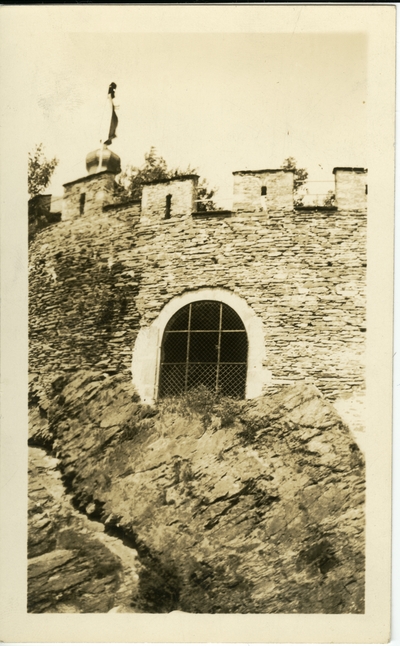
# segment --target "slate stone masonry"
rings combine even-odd
[[[77,219],[78,217],[87,216],[95,213],[100,214],[104,205],[114,202],[114,193],[115,175],[108,171],[103,171],[99,173],[90,175],[68,183],[64,184],[64,195],[62,211],[62,220],[66,220]]]
[[[265,366],[274,374],[274,383],[289,383],[301,379],[313,381],[327,396],[336,397],[340,392],[363,387],[363,357],[366,326],[364,290],[366,265],[365,241],[367,216],[363,212],[299,211],[283,214],[239,214],[220,219],[183,218],[148,226],[138,225],[136,245],[142,261],[141,283],[136,302],[142,325],[148,325],[171,298],[186,291],[208,287],[227,288],[244,299],[263,320],[267,360]]]
[[[157,218],[135,203],[124,205],[103,204],[101,208],[59,223],[39,233],[31,246],[30,301],[30,363],[32,371],[50,374],[97,366],[111,373],[129,371],[134,343],[140,326],[149,326],[172,297],[203,287],[217,287],[227,289],[243,298],[263,321],[266,353],[265,367],[271,371],[276,384],[305,380],[313,382],[328,397],[334,399],[343,393],[364,388],[366,239],[366,198],[361,200],[360,182],[346,172],[342,175],[349,188],[346,204],[351,205],[353,188],[356,195],[353,208],[325,209],[288,209],[286,190],[281,204],[270,204],[266,210],[247,207],[248,211],[204,213],[191,213],[197,180],[189,177],[179,184],[180,212],[172,211],[170,219],[163,219],[156,196],[165,204],[166,183],[155,184],[149,192]],[[293,180],[292,173],[281,173],[274,175],[285,186]],[[336,172],[336,181],[340,184],[341,174]]]

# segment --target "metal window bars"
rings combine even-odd
[[[161,352],[159,387],[159,398],[183,394],[192,389],[201,386],[225,396],[244,398],[246,385],[248,342],[246,330],[240,318],[232,308],[218,301],[197,301],[182,308],[171,318],[164,333]]]

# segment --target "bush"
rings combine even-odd
[[[237,400],[227,397],[223,397],[216,392],[210,390],[205,386],[201,385],[190,390],[184,395],[163,400],[162,407],[164,412],[177,413],[186,417],[191,418],[195,415],[200,415],[203,423],[204,427],[210,426],[214,417],[219,418],[221,427],[227,427],[233,425],[241,409],[241,403]]]

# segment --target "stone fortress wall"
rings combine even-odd
[[[103,171],[66,185],[61,222],[40,232],[31,246],[30,301],[30,367],[32,371],[51,374],[96,366],[111,374],[130,370],[139,330],[148,347],[159,348],[163,331],[157,324],[166,306],[181,297],[197,299],[202,290],[242,300],[260,323],[264,345],[260,358],[263,372],[260,376],[260,389],[301,380],[313,382],[330,399],[364,389],[366,241],[367,176],[365,169],[337,168],[335,174],[337,208],[293,208],[293,172],[279,170],[241,171],[234,172],[233,211],[200,212],[195,210],[197,176],[185,176],[166,182],[152,183],[144,187],[142,201],[119,205],[112,202],[113,173]],[[149,402],[157,396],[157,370],[140,351],[135,357],[144,364],[134,367],[134,378],[146,382]]]

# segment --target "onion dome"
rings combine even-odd
[[[94,174],[99,172],[108,171],[114,173],[115,175],[120,173],[121,171],[120,157],[106,147],[108,146],[103,146],[103,148],[89,153],[86,158],[86,166],[88,174]]]

